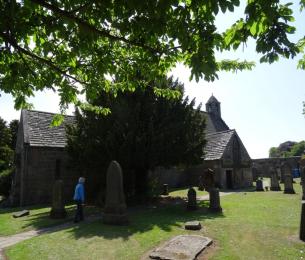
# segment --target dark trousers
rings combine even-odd
[[[75,222],[83,221],[84,219],[83,210],[82,201],[76,201],[76,206],[77,206],[75,215],[74,219],[74,223]]]

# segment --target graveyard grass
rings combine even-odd
[[[213,238],[215,246],[209,259],[300,259],[305,258],[305,244],[298,240],[298,233],[300,220],[301,198],[301,191],[299,183],[294,183],[297,195],[283,194],[283,191],[277,192],[241,192],[220,198],[223,209],[223,214],[213,214],[207,213],[206,209],[208,202],[200,202],[201,210],[188,213],[183,205],[172,204],[155,208],[135,208],[130,210],[130,226],[108,226],[99,221],[81,224],[55,233],[42,235],[20,243],[7,249],[5,253],[11,260],[17,259],[102,259],[139,259],[149,251],[175,235],[190,233],[191,234],[199,234]],[[184,222],[195,219],[200,220],[204,228],[200,231],[187,231],[183,229]]]
[[[175,189],[169,189],[169,196],[174,197],[188,198],[187,197],[188,188],[177,188]],[[202,191],[198,190],[198,187],[194,187],[195,191],[196,191],[197,197],[208,195],[208,192],[204,191]]]
[[[49,216],[50,211],[50,207],[42,206],[35,206],[19,208],[0,208],[0,236],[6,236],[15,234],[23,232],[30,230],[35,229],[54,226],[63,223],[68,221],[66,220],[72,220],[75,210],[75,205],[69,205],[65,207],[67,212],[67,219],[50,219]],[[30,211],[30,215],[24,217],[18,218],[13,218],[12,214],[19,211],[23,210],[26,209]],[[86,211],[91,214],[97,213],[98,209],[95,207],[87,207]]]

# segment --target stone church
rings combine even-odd
[[[25,205],[43,203],[50,203],[52,191],[52,186],[55,180],[59,178],[63,180],[64,184],[64,196],[68,201],[72,199],[73,190],[79,175],[77,169],[73,169],[69,161],[69,157],[65,148],[67,141],[65,128],[67,124],[74,124],[75,120],[73,116],[66,116],[63,124],[58,127],[50,127],[54,114],[45,112],[26,110],[22,110],[18,132],[16,150],[16,170],[13,179],[10,197],[11,205],[17,205],[21,206]],[[198,166],[187,169],[177,177],[173,172],[168,175],[168,179],[164,182],[170,183],[178,178],[177,183],[184,185],[191,182],[195,185],[198,183],[198,176],[202,174],[206,168],[210,168],[214,170],[215,178],[218,186],[222,188],[239,188],[252,186],[251,160],[242,142],[234,129],[230,129],[221,117],[221,111],[220,102],[212,95],[206,104],[206,110],[207,126],[206,134],[207,144],[204,150],[203,159],[203,164]],[[165,178],[167,174],[164,174],[158,178]]]
[[[206,137],[207,143],[204,149],[203,160],[203,164],[186,170],[188,176],[191,178],[190,183],[194,185],[197,181],[199,176],[208,168],[214,170],[214,178],[217,186],[221,188],[234,189],[248,187],[252,186],[253,179],[251,167],[252,161],[246,149],[237,133],[235,129],[230,129],[221,117],[221,109],[220,102],[212,95],[206,103],[206,111],[205,113],[207,118]]]

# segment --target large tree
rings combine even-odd
[[[67,104],[72,103],[79,105],[77,94],[84,94],[90,99],[96,96],[100,90],[109,91],[134,90],[138,85],[133,78],[140,72],[148,79],[153,80],[163,78],[178,61],[191,68],[191,77],[197,80],[203,77],[208,81],[216,79],[219,70],[233,70],[251,68],[253,63],[224,60],[217,61],[214,53],[237,48],[251,38],[256,39],[256,51],[262,55],[261,62],[274,62],[280,55],[287,58],[294,57],[305,45],[303,40],[297,45],[291,42],[287,36],[296,30],[290,24],[293,20],[293,12],[289,5],[277,0],[248,0],[244,11],[244,15],[222,33],[215,25],[215,19],[219,12],[233,12],[240,4],[239,0],[163,0],[148,1],[138,0],[99,0],[0,0],[0,90],[13,95],[15,99],[15,106],[19,108],[26,105],[26,98],[38,90],[51,89],[58,91],[61,98],[61,107],[65,108]],[[160,95],[178,95],[178,92],[170,92],[162,87],[154,91]],[[109,109],[101,109],[107,105],[102,104],[97,111],[107,113]],[[305,1],[301,0],[300,6],[304,7]],[[305,62],[301,62],[299,66],[304,68]],[[83,104],[83,107],[90,108],[90,105]]]
[[[119,93],[114,103],[114,96],[104,92],[92,103],[96,105],[105,104],[110,107],[112,113],[105,117],[89,111],[84,111],[76,113],[77,124],[68,130],[68,150],[78,168],[84,171],[90,186],[91,197],[96,196],[97,190],[104,186],[106,168],[107,168],[111,160],[117,160],[123,167],[125,187],[129,198],[138,193],[141,199],[149,191],[147,178],[149,170],[153,170],[157,166],[166,166],[198,164],[202,161],[203,149],[205,142],[204,136],[205,124],[205,118],[199,107],[194,108],[195,100],[189,101],[188,98],[170,99],[155,96],[151,88],[139,88],[133,94],[127,93],[123,94]],[[167,83],[169,89],[175,90],[183,94],[183,86],[177,82],[170,79]]]

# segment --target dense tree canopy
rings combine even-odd
[[[290,23],[294,20],[290,5],[278,0],[248,0],[243,16],[221,33],[215,25],[215,19],[218,13],[234,12],[235,8],[240,4],[239,0],[209,0],[205,1],[189,0],[146,1],[140,0],[99,0],[0,0],[0,90],[14,95],[16,107],[26,106],[26,98],[38,90],[51,89],[58,91],[61,98],[61,107],[65,108],[68,103],[79,104],[77,94],[85,94],[89,99],[97,96],[100,90],[113,92],[133,90],[144,84],[135,80],[139,72],[148,79],[155,80],[163,78],[178,61],[191,68],[191,77],[197,80],[201,78],[210,81],[216,79],[220,70],[235,70],[252,68],[253,63],[224,60],[217,61],[214,54],[218,51],[235,49],[250,38],[256,39],[256,50],[261,56],[261,62],[273,62],[280,56],[288,58],[293,57],[304,47],[305,43],[301,41],[297,44],[291,42],[287,36],[296,30]],[[156,95],[177,96],[179,92],[170,92],[167,88],[154,88]],[[106,113],[110,110],[100,108],[96,111]],[[94,109],[90,105],[82,104],[84,107]],[[305,62],[300,62],[300,67],[304,67]],[[304,6],[304,0],[299,5]]]
[[[304,154],[305,154],[305,141],[295,142],[291,142],[289,141],[278,146],[280,147],[271,147],[269,151],[269,157],[283,157],[300,156]],[[284,145],[288,143],[289,145]]]
[[[141,198],[148,192],[147,183],[147,175],[149,170],[153,170],[156,166],[170,166],[198,164],[202,161],[203,149],[205,142],[204,134],[205,128],[205,118],[199,107],[194,107],[195,100],[191,101],[182,98],[169,100],[162,97],[156,97],[151,88],[145,89],[138,88],[134,93],[119,93],[114,103],[114,96],[104,93],[92,103],[97,105],[104,104],[110,107],[112,113],[105,117],[86,110],[76,114],[77,124],[68,130],[68,150],[77,168],[83,170],[88,179],[87,183],[90,187],[91,196],[96,196],[96,190],[102,187],[107,167],[112,160],[117,160],[123,167],[125,188],[128,196],[132,197],[134,192],[141,194]],[[168,84],[169,89],[176,90],[183,94],[183,86],[169,79]]]

